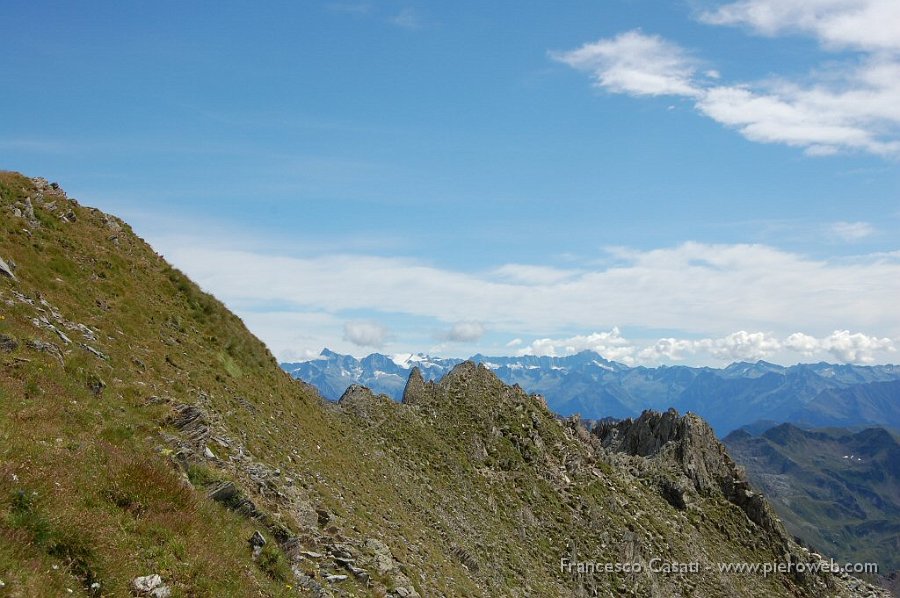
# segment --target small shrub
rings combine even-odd
[[[256,561],[258,566],[271,578],[278,581],[285,581],[290,578],[291,572],[286,559],[280,549],[270,543],[263,547],[261,552]]]

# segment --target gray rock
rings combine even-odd
[[[692,496],[708,496],[720,491],[725,498],[743,510],[751,521],[772,534],[783,546],[787,546],[789,538],[762,494],[751,491],[744,472],[737,467],[715,435],[711,427],[697,415],[689,413],[681,417],[676,410],[670,409],[663,413],[648,410],[635,420],[630,418],[613,423],[600,421],[591,432],[607,450],[645,458],[671,473],[677,472],[675,480],[668,474],[657,480],[662,496],[676,508],[683,509],[692,501]]]
[[[108,229],[115,233],[121,231],[122,227],[119,220],[114,217],[109,215],[105,215],[105,223]]]
[[[30,198],[25,198],[22,210],[23,216],[27,219],[32,226],[36,225],[37,221],[35,215],[33,206]]]
[[[81,343],[80,346],[85,350],[97,357],[104,360],[109,360],[109,356],[87,344]]]
[[[295,566],[292,571],[297,581],[298,587],[304,589],[316,598],[326,598],[333,595],[331,592],[327,590],[320,584],[311,577],[307,575],[297,568]]]
[[[407,404],[418,404],[423,402],[427,396],[426,384],[419,368],[416,365],[410,372],[402,397],[402,403]]]
[[[366,547],[373,555],[373,565],[379,573],[384,574],[394,570],[395,566],[393,556],[388,546],[379,540],[371,538],[366,541]]]
[[[363,583],[368,583],[370,577],[368,572],[364,569],[357,567],[348,564],[348,568],[354,576],[357,579]]]
[[[31,348],[41,352],[45,352],[55,357],[58,361],[63,362],[63,355],[61,349],[54,344],[37,339],[27,340],[26,344]]]
[[[267,542],[261,532],[256,530],[248,541],[252,547],[261,547],[265,546]]]
[[[157,574],[153,574],[145,576],[139,577],[132,580],[131,586],[134,591],[140,595],[149,596],[153,598],[169,598],[171,595],[171,589],[163,583],[161,576]]]
[[[343,559],[352,559],[353,557],[351,552],[346,547],[342,546],[334,546],[332,549],[332,553],[335,557]]]
[[[320,559],[324,557],[324,554],[312,551],[301,551],[300,554],[308,558],[313,559]]]
[[[384,395],[375,395],[369,388],[356,384],[352,384],[344,393],[339,400],[338,403],[344,410],[364,419],[369,419],[377,413],[379,403],[383,402],[390,403],[391,399]]]
[[[327,582],[334,583],[344,581],[348,579],[348,576],[343,574],[335,574],[333,575],[327,575],[325,578]]]
[[[255,518],[260,515],[259,511],[254,503],[248,498],[235,486],[233,482],[228,481],[222,483],[213,489],[208,495],[210,498],[222,504],[228,508],[248,518]]]
[[[16,280],[12,267],[5,261],[0,257],[0,275],[2,275],[10,278]]]
[[[315,509],[311,504],[301,499],[297,499],[292,511],[294,518],[298,525],[304,528],[315,528],[318,524],[318,515]]]
[[[2,334],[0,337],[0,351],[7,352],[11,352],[17,349],[19,345],[17,341],[12,337],[8,335]]]

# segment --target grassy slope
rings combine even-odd
[[[11,596],[87,594],[96,580],[105,595],[124,595],[133,577],[160,572],[178,596],[271,595],[296,594],[296,581],[274,540],[276,535],[322,554],[335,545],[347,546],[367,564],[367,539],[379,539],[391,549],[396,565],[383,572],[372,566],[368,586],[352,576],[338,587],[352,595],[385,595],[406,580],[423,595],[572,595],[583,586],[647,595],[803,595],[805,587],[784,576],[727,579],[715,574],[656,576],[603,575],[586,580],[559,574],[559,557],[576,552],[583,558],[610,561],[657,556],[682,561],[749,560],[763,562],[779,558],[777,543],[752,525],[740,510],[716,496],[706,498],[700,511],[678,512],[645,483],[594,454],[535,399],[503,385],[484,370],[463,367],[439,386],[439,400],[413,407],[365,395],[340,407],[326,404],[307,386],[291,379],[235,316],[161,259],[123,223],[44,190],[44,201],[35,203],[37,226],[11,214],[12,205],[38,193],[30,178],[0,172],[0,258],[17,263],[16,281],[0,276],[0,333],[10,341],[0,358],[0,576]],[[263,515],[252,521],[207,498],[207,491],[223,480],[233,480]],[[213,432],[193,443],[172,423],[177,405],[200,406]],[[341,571],[325,558],[295,556],[298,568],[326,586],[325,574]],[[251,560],[247,539],[258,528],[271,540],[263,559]],[[40,316],[58,328],[72,343],[39,321]],[[214,450],[215,458],[202,457],[205,446]],[[74,223],[59,218],[72,210]]]

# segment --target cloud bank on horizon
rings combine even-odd
[[[344,351],[358,353],[360,348],[408,351],[413,344],[436,354],[501,353],[564,355],[589,349],[626,364],[652,364],[668,362],[710,363],[764,359],[786,362],[828,360],[860,364],[891,361],[900,338],[895,308],[900,292],[900,252],[837,260],[816,260],[763,245],[713,245],[689,242],[676,247],[645,251],[611,247],[608,251],[609,265],[570,270],[509,264],[477,273],[448,270],[406,258],[341,255],[299,258],[203,246],[175,247],[165,255],[189,271],[206,288],[230,304],[282,359],[311,358],[324,346],[334,347],[334,329],[343,327]],[[428,333],[423,337],[410,332],[409,319],[416,323],[410,328]],[[566,330],[606,331],[565,335]],[[672,331],[664,335],[652,335],[653,330]],[[556,332],[539,336],[535,331]]]
[[[715,26],[735,26],[766,37],[801,35],[813,37],[822,47],[823,63],[800,82],[786,75],[773,74],[765,80],[724,82],[726,76],[710,66],[716,57],[699,57],[679,44],[637,29],[586,44],[574,50],[550,52],[554,59],[589,74],[597,87],[609,92],[634,96],[672,96],[690,100],[698,113],[737,131],[750,141],[782,144],[803,148],[808,155],[828,155],[852,150],[895,158],[900,156],[900,2],[893,0],[743,0],[698,13],[700,22]]]

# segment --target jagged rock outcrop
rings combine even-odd
[[[414,366],[410,372],[406,385],[403,392],[402,399],[402,404],[416,404],[425,401],[430,389],[433,389],[433,385],[427,386],[419,368]]]
[[[364,419],[371,419],[375,417],[378,412],[378,406],[386,401],[391,402],[390,398],[383,395],[377,396],[369,389],[363,386],[357,385],[351,385],[345,392],[339,400],[338,404],[345,412],[352,413]]]
[[[684,508],[692,501],[691,494],[709,495],[720,491],[725,498],[741,508],[753,522],[777,537],[786,545],[788,536],[761,494],[752,490],[743,470],[735,464],[709,425],[700,417],[691,413],[681,416],[673,408],[663,413],[646,410],[637,420],[629,419],[613,422],[599,422],[591,431],[606,449],[635,456],[643,457],[663,467],[675,465],[676,478],[658,476],[660,488],[667,501],[679,508]]]

